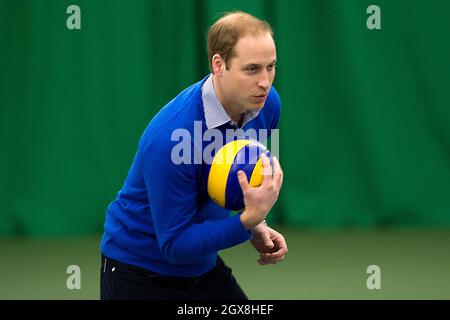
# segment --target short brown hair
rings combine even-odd
[[[256,35],[263,32],[269,32],[273,39],[273,31],[269,23],[259,19],[247,13],[241,11],[227,12],[209,28],[207,39],[207,46],[210,72],[212,72],[212,58],[217,52],[223,58],[228,69],[229,66],[229,61],[235,56],[234,48],[239,39],[249,34]]]

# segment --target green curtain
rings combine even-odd
[[[283,215],[290,224],[302,226],[421,226],[450,225],[450,21],[447,14],[450,7],[449,1],[391,1],[279,1],[275,7],[280,60],[278,81],[284,107],[280,133],[282,137],[282,160],[287,175],[282,199]],[[366,8],[371,4],[378,4],[381,9],[381,30],[366,29]]]
[[[205,43],[207,27],[224,11],[243,10],[269,21],[274,28],[279,62],[275,84],[282,98],[282,116],[280,124],[280,158],[285,174],[285,182],[278,203],[270,215],[270,220],[295,227],[310,228],[372,227],[381,226],[450,226],[450,36],[449,2],[445,0],[425,1],[305,0],[279,1],[171,0],[148,1],[92,0],[0,0],[0,129],[2,148],[0,163],[0,235],[57,235],[101,232],[106,208],[122,185],[136,150],[138,139],[147,124],[160,108],[183,89],[208,73]],[[368,30],[366,8],[373,3],[381,8],[381,30]],[[81,10],[81,30],[67,30],[67,6],[77,4]]]

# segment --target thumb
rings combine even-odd
[[[250,187],[248,182],[247,177],[244,171],[240,170],[239,170],[237,174],[238,176],[238,180],[242,190],[244,192],[248,191],[248,190]]]
[[[265,232],[261,234],[261,240],[266,248],[271,249],[274,247],[274,244],[270,237],[270,236],[268,232]]]

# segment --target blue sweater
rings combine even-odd
[[[243,243],[251,237],[251,232],[245,230],[240,221],[239,214],[231,215],[229,211],[218,206],[208,197],[206,183],[209,166],[204,163],[195,165],[194,158],[195,149],[194,142],[194,122],[201,123],[203,133],[207,131],[203,106],[201,88],[206,78],[187,88],[160,110],[146,128],[140,139],[135,157],[122,188],[107,209],[101,248],[101,252],[107,257],[165,275],[174,276],[198,276],[212,269],[215,265],[218,251]],[[277,129],[280,113],[280,99],[273,86],[266,101],[257,117],[245,124],[242,130],[253,129]],[[192,147],[191,164],[174,164],[171,160],[172,148],[181,142],[171,140],[173,130],[185,128],[193,138],[191,142]],[[227,129],[234,129],[231,125],[227,124],[216,128],[223,132]],[[210,142],[204,142],[201,143],[202,149]]]

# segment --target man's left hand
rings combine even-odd
[[[253,236],[250,241],[255,248],[260,254],[260,258],[257,260],[260,265],[275,264],[283,260],[285,255],[288,251],[287,244],[284,237],[280,233],[266,225],[265,223],[260,223],[259,225],[252,229]]]

